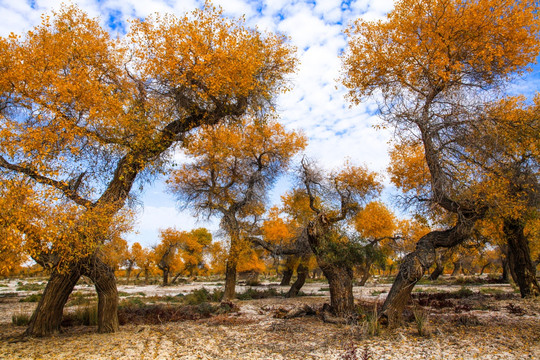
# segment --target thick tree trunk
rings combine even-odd
[[[293,273],[293,269],[288,269],[288,268],[283,271],[282,278],[280,284],[280,286],[286,286],[290,285]]]
[[[73,264],[72,266],[60,273],[56,270],[53,271],[38,305],[31,318],[24,335],[41,337],[56,333],[60,331],[60,326],[63,314],[63,309],[74,287],[81,276],[80,264]]]
[[[321,265],[321,269],[328,280],[330,291],[331,310],[337,317],[346,317],[355,313],[353,290],[354,270],[348,266],[328,264]]]
[[[118,331],[119,327],[118,314],[118,304],[119,300],[115,275],[113,269],[102,261],[98,256],[91,257],[91,259],[85,273],[94,283],[96,291],[98,295],[98,332],[103,333],[109,333]]]
[[[536,278],[536,270],[534,266],[530,255],[530,251],[527,239],[524,233],[524,224],[518,219],[504,219],[503,230],[507,241],[508,249],[508,263],[515,282],[519,287],[522,298],[536,296],[540,296],[540,287]]]
[[[403,311],[410,298],[411,291],[416,283],[420,280],[424,273],[432,266],[436,259],[436,248],[448,248],[453,247],[463,242],[470,234],[474,221],[460,216],[457,223],[453,228],[443,231],[433,231],[423,236],[416,245],[415,251],[407,255],[401,264],[399,272],[387,297],[383,306],[380,318],[381,323],[393,326],[400,325]]]
[[[329,283],[330,291],[331,310],[337,317],[346,317],[355,312],[353,292],[353,286],[354,272],[352,267],[345,264],[327,262],[326,255],[321,247],[324,241],[324,237],[331,233],[331,229],[332,223],[324,213],[319,213],[316,218],[308,223],[306,230],[307,239],[317,260],[318,265]]]
[[[454,264],[453,270],[451,274],[451,276],[457,276],[459,273],[461,269],[462,272],[462,265],[461,260],[459,260],[453,263],[453,266]]]
[[[226,265],[225,280],[225,287],[223,296],[222,301],[228,301],[234,299],[236,295],[235,291],[237,272],[237,264],[235,260],[228,260]]]
[[[290,285],[290,281],[291,281],[294,270],[295,265],[297,262],[297,257],[292,255],[288,255],[286,259],[285,265],[285,269],[283,272],[283,276],[281,281],[280,286],[286,286]]]
[[[444,270],[444,266],[439,262],[437,262],[436,265],[435,269],[433,271],[430,275],[429,279],[433,281],[436,280],[443,274]]]
[[[162,286],[168,286],[169,284],[169,269],[167,268],[163,268],[162,270],[163,274],[162,281]]]
[[[309,271],[307,266],[302,262],[300,262],[297,268],[297,278],[296,280],[291,287],[286,295],[287,299],[288,298],[296,297],[303,286],[308,275]]]

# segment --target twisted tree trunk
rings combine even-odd
[[[296,272],[297,270],[297,278],[296,280],[291,287],[286,295],[287,299],[288,298],[296,297],[303,286],[308,275],[309,271],[309,270],[304,261],[301,261],[298,266]]]
[[[418,242],[414,251],[406,256],[401,264],[399,272],[387,297],[383,305],[380,319],[381,323],[392,326],[398,326],[401,322],[402,314],[405,307],[410,298],[411,292],[414,286],[421,278],[426,271],[432,266],[436,259],[436,249],[441,247],[448,248],[455,246],[466,240],[469,235],[474,224],[474,218],[467,219],[461,216],[454,227],[450,229],[442,231],[433,231],[423,236]]]
[[[508,250],[508,263],[514,280],[519,287],[522,298],[540,296],[540,287],[536,278],[536,270],[530,255],[530,251],[527,239],[524,233],[524,224],[518,219],[505,219],[503,225],[503,231],[507,240]]]
[[[63,314],[63,309],[73,289],[81,275],[81,268],[79,263],[73,263],[61,273],[56,269],[53,271],[38,305],[31,318],[28,326],[25,332],[26,336],[35,336],[39,337],[51,335],[59,332]]]

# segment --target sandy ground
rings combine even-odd
[[[98,334],[93,327],[78,326],[66,328],[64,333],[47,338],[24,338],[19,336],[25,329],[11,324],[11,314],[19,312],[31,312],[37,303],[22,303],[6,294],[15,292],[16,282],[0,289],[0,359],[348,359],[356,359],[350,356],[355,348],[358,358],[383,359],[540,359],[540,303],[536,300],[523,300],[517,297],[505,300],[492,300],[486,310],[454,311],[450,308],[430,311],[428,326],[429,336],[419,336],[412,322],[397,330],[385,330],[378,336],[368,336],[365,323],[354,325],[336,325],[323,322],[318,316],[307,316],[290,319],[279,318],[275,315],[306,303],[315,308],[328,301],[326,284],[316,283],[306,284],[305,293],[325,294],[294,299],[274,298],[234,302],[240,311],[201,320],[153,325],[124,325],[116,334]],[[212,289],[215,283],[196,283],[165,288],[157,286],[120,286],[119,290],[129,294],[143,292],[148,295],[174,295],[202,287]],[[355,298],[359,301],[383,300],[385,294],[378,292],[388,290],[390,284],[355,288]],[[506,309],[510,303],[523,309],[525,314],[514,314]],[[510,286],[485,285],[500,291],[513,292]],[[461,286],[452,287],[442,286],[445,291],[460,290]],[[458,320],[473,317],[477,320],[470,324]],[[91,291],[91,287],[79,286],[75,291]],[[439,287],[425,286],[423,290],[434,291]],[[480,287],[470,287],[475,292]],[[21,295],[31,293],[18,291]]]

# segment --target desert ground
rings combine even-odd
[[[164,287],[157,285],[119,285],[121,330],[113,334],[98,334],[95,326],[79,325],[73,315],[85,307],[94,306],[95,294],[91,286],[82,282],[78,284],[65,309],[65,324],[62,333],[46,338],[29,338],[21,336],[26,326],[14,324],[14,317],[29,316],[37,304],[35,295],[43,291],[46,279],[22,279],[0,280],[0,359],[304,359],[540,359],[540,300],[521,299],[512,286],[507,284],[476,283],[472,280],[447,278],[433,283],[423,283],[416,286],[402,327],[395,329],[381,329],[373,319],[376,305],[381,305],[391,285],[386,281],[375,279],[363,287],[354,287],[355,299],[358,303],[358,316],[347,323],[327,323],[322,315],[323,303],[329,302],[328,285],[322,281],[310,282],[304,286],[302,296],[290,300],[281,296],[289,287],[279,287],[277,282],[265,281],[257,286],[238,286],[237,293],[244,294],[224,311],[214,299],[196,300],[197,296],[217,294],[223,286],[223,282],[196,282]]]

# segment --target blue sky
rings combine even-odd
[[[227,16],[236,17],[245,16],[248,25],[264,30],[282,33],[290,37],[290,42],[297,47],[300,63],[297,73],[291,77],[292,91],[278,98],[277,105],[282,123],[290,129],[302,129],[309,139],[309,145],[306,152],[309,157],[318,159],[323,166],[329,169],[339,166],[347,159],[360,164],[365,164],[372,170],[384,172],[388,163],[387,147],[392,134],[387,131],[377,131],[372,127],[379,121],[374,115],[376,107],[372,101],[351,108],[344,98],[345,90],[337,81],[341,66],[339,55],[347,43],[343,31],[348,23],[359,17],[371,20],[381,18],[393,8],[393,0],[326,0],[322,1],[304,0],[215,0],[212,4],[221,6]],[[143,18],[152,13],[173,13],[179,16],[203,4],[197,0],[74,0],[73,2],[89,14],[100,18],[103,26],[115,35],[121,36],[125,33],[128,19]],[[163,181],[159,180],[146,189],[142,198],[145,207],[140,209],[136,229],[139,233],[126,236],[130,242],[138,241],[145,246],[157,243],[157,229],[172,226],[187,230],[201,225],[217,229],[217,221],[209,223],[198,222],[187,212],[177,212],[173,199],[164,191]],[[61,1],[49,0],[0,0],[0,36],[6,36],[11,32],[21,34],[40,22],[40,14],[60,7]],[[526,81],[521,81],[514,86],[514,91],[531,95],[531,83],[537,81],[539,72],[535,71]],[[275,203],[290,184],[289,179],[282,179],[271,194],[271,200]]]

